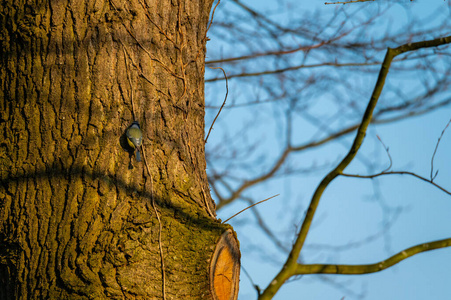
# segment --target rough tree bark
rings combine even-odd
[[[230,227],[216,220],[205,171],[204,139],[204,62],[207,26],[212,0],[169,1],[125,0],[96,1],[80,0],[4,0],[0,6],[1,67],[0,72],[0,229],[0,299],[149,299],[173,299],[236,299],[239,259],[236,238]],[[137,163],[124,142],[124,132],[133,120],[139,120],[144,134],[143,162]],[[229,280],[231,273],[235,284],[223,285],[215,293],[215,286]],[[217,268],[215,262],[222,259]]]

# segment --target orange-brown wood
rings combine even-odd
[[[238,296],[239,275],[240,267],[240,255],[238,242],[231,230],[227,230],[221,237],[216,247],[211,264],[210,273],[210,278],[212,293],[215,300],[236,300]]]

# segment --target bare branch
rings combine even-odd
[[[272,167],[266,172],[252,179],[247,180],[233,190],[232,189],[228,189],[232,194],[226,198],[220,195],[213,182],[211,182],[211,185],[219,199],[218,200],[217,209],[219,209],[235,200],[247,189],[272,177],[284,164],[292,152],[300,152],[304,150],[321,146],[336,139],[353,133],[359,126],[357,123],[332,134],[322,139],[296,146],[288,147],[281,153]],[[387,119],[376,120],[372,120],[371,124],[384,124],[394,122],[410,116],[420,115],[447,104],[451,101],[451,99],[429,107],[417,112],[408,112],[403,115]],[[383,113],[378,112],[378,115]],[[387,168],[388,171],[391,168]]]
[[[313,68],[329,66],[340,67],[355,67],[370,66],[379,65],[381,62],[374,62],[352,63],[344,63],[330,62],[321,63],[308,65],[303,64],[289,67],[272,70],[257,72],[246,73],[234,74],[228,76],[229,79],[235,78],[246,77],[251,77],[268,75],[282,73],[290,71],[293,71],[301,69]],[[223,80],[223,78],[215,77],[217,78],[206,79],[205,82],[212,82],[220,80]]]
[[[446,194],[451,195],[451,191],[449,191],[439,185],[435,183],[431,180],[421,176],[415,173],[406,171],[392,171],[390,172],[382,172],[377,174],[369,175],[364,175],[348,174],[344,173],[340,174],[341,176],[359,178],[370,179],[381,176],[386,175],[409,175],[417,178],[430,184],[446,193]]]
[[[299,233],[285,264],[280,271],[264,291],[259,298],[261,300],[267,300],[272,298],[284,283],[287,280],[292,276],[296,275],[296,270],[298,265],[297,261],[311,225],[314,215],[319,204],[320,199],[327,186],[338,176],[342,174],[345,168],[349,165],[356,155],[362,144],[366,134],[367,129],[372,119],[373,112],[383,88],[392,62],[395,57],[403,53],[416,50],[421,48],[434,47],[449,43],[451,42],[451,36],[447,37],[414,43],[409,43],[393,49],[388,47],[376,84],[353,143],[348,153],[338,165],[338,166],[325,176],[317,188],[312,198]]]
[[[442,248],[451,247],[451,238],[444,239],[420,244],[406,249],[394,255],[383,261],[372,264],[362,265],[343,265],[321,264],[298,264],[295,273],[297,275],[312,274],[342,274],[355,275],[372,273],[384,270],[400,262],[405,259],[424,252]]]
[[[325,5],[334,4],[348,4],[352,3],[365,2],[372,2],[376,0],[354,0],[352,1],[336,2],[325,2]]]

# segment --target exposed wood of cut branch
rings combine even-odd
[[[214,300],[236,300],[238,297],[239,277],[240,267],[240,255],[239,246],[236,237],[230,229],[222,234],[216,246],[212,259],[210,267],[210,287]]]

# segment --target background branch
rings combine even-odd
[[[359,265],[344,265],[322,264],[298,264],[295,273],[296,275],[315,274],[342,274],[355,275],[372,273],[384,270],[404,260],[417,254],[442,248],[451,247],[451,238],[444,239],[420,244],[406,249],[392,256],[387,259],[373,264]]]
[[[271,299],[284,283],[287,280],[292,276],[296,275],[297,263],[298,259],[311,225],[315,213],[322,195],[327,186],[339,175],[343,172],[345,168],[349,165],[356,155],[362,144],[366,134],[367,129],[371,121],[373,112],[383,88],[389,71],[392,60],[398,55],[409,51],[413,51],[421,48],[434,47],[451,42],[451,36],[447,37],[414,43],[409,43],[393,49],[389,47],[380,70],[376,84],[353,143],[348,153],[338,165],[330,173],[326,175],[317,188],[312,198],[299,233],[286,262],[279,273],[275,277],[264,291],[259,298],[261,300]]]

